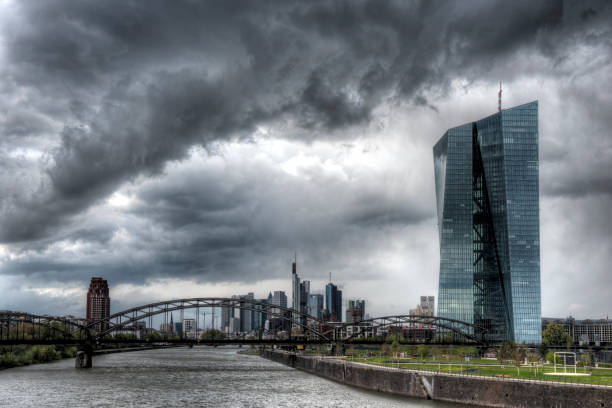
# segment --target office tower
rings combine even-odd
[[[257,310],[253,312],[252,329],[257,330],[264,328],[266,321],[268,317],[268,299],[258,299],[257,301],[264,304],[253,305],[255,310]]]
[[[275,305],[287,308],[287,297],[284,291],[274,291],[270,301],[271,305],[268,316],[270,330],[274,332],[281,330],[289,330],[290,326],[287,320],[283,319],[283,317],[288,317],[287,312],[281,309],[272,307]]]
[[[252,310],[240,309],[240,316],[241,332],[249,333],[253,329],[252,325],[254,312]],[[254,306],[248,300],[254,300],[254,293],[250,292],[246,295],[238,296],[241,300],[240,305],[243,307],[248,307],[252,308]]]
[[[183,320],[183,337],[189,339],[194,339],[196,336],[196,328],[195,319],[187,318]]]
[[[438,316],[457,319],[484,327],[487,339],[493,341],[513,341],[537,344],[541,342],[541,307],[540,288],[538,146],[538,102],[529,103],[505,110],[475,122],[449,129],[434,147],[435,176],[440,249],[440,270]]]
[[[409,313],[410,315],[425,316],[434,316],[435,312],[434,313],[435,297],[433,296],[420,296],[420,302],[415,309],[410,309]]]
[[[337,318],[340,323],[342,320],[342,290],[338,289],[337,291],[336,300],[336,308]]]
[[[230,322],[230,311],[231,311],[229,307],[222,307],[221,310],[221,330],[224,332],[229,332]]]
[[[305,280],[300,283],[300,307],[299,309],[301,313],[307,313],[308,305],[308,301],[310,293],[310,282],[309,280]],[[305,318],[301,318],[302,324],[306,324],[307,323]]]
[[[229,332],[233,334],[237,334],[241,332],[241,321],[239,317],[231,317],[230,320],[230,328]]]
[[[99,320],[108,318],[110,315],[110,298],[108,285],[107,281],[99,277],[92,277],[87,294],[86,318],[89,323],[95,322]],[[102,322],[104,323],[98,324],[93,328],[97,331],[105,331],[109,326],[108,322]]]
[[[420,306],[424,315],[429,316],[433,316],[434,314],[435,298],[434,296],[421,296],[420,299]]]
[[[308,304],[308,299],[310,292],[310,282],[309,280],[305,280],[300,283],[300,309],[299,309],[302,313],[306,313],[306,309]]]
[[[342,321],[342,291],[338,289],[336,285],[335,285],[330,282],[326,286],[326,314],[329,321],[335,321],[337,322]]]
[[[274,291],[270,302],[271,306],[276,305],[283,307],[287,307],[287,297],[284,291]],[[278,308],[270,307],[269,312],[270,310],[270,317],[278,317],[279,314],[283,314],[282,310]]]
[[[358,323],[364,320],[365,312],[365,300],[355,300],[347,300],[346,321],[348,323]]]
[[[300,311],[300,281],[299,277],[297,273],[297,258],[296,256],[292,266],[292,308],[296,311]],[[297,320],[298,316],[297,314],[293,314],[293,321]]]
[[[287,303],[288,303],[287,297],[284,291],[274,291],[273,294],[271,301],[272,306],[273,305],[277,305],[283,307],[287,307]]]
[[[324,306],[324,298],[322,294],[309,294],[308,300],[307,313],[315,318],[319,320],[323,318]]]

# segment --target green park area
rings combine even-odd
[[[485,376],[503,379],[524,379],[612,386],[612,368],[601,363],[601,367],[594,367],[592,353],[577,353],[576,364],[572,361],[564,365],[558,354],[556,369],[554,363],[554,352],[545,349],[533,350],[521,345],[513,344],[504,344],[496,350],[489,350],[488,355],[494,357],[483,357],[477,348],[472,347],[432,346],[428,345],[412,346],[404,346],[394,343],[384,345],[378,350],[349,347],[341,358],[349,361],[393,368],[475,376]]]

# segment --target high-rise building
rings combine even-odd
[[[182,324],[183,332],[183,337],[189,339],[194,339],[196,336],[196,326],[195,319],[188,318],[184,318],[186,319],[183,319],[183,326]]]
[[[267,319],[269,306],[268,305],[268,299],[258,299],[257,301],[263,304],[254,305],[254,309],[257,310],[253,312],[252,327],[253,330],[258,330],[264,328]]]
[[[358,323],[364,320],[365,314],[365,300],[355,300],[347,300],[346,321],[348,323]]]
[[[322,319],[324,310],[324,298],[322,294],[309,294],[308,300],[307,313],[317,319]]]
[[[227,307],[222,307],[221,310],[221,330],[224,332],[229,332],[230,325],[230,321],[231,315],[230,317],[231,308]]]
[[[310,280],[305,280],[300,283],[300,307],[299,309],[301,313],[308,313],[308,303],[310,292]],[[301,318],[302,325],[307,323],[305,318]]]
[[[329,321],[335,321],[337,322],[342,321],[342,292],[337,286],[330,282],[326,286],[326,314]]]
[[[538,102],[533,102],[501,111],[484,119],[449,129],[433,148],[434,156],[437,208],[440,245],[440,268],[438,316],[474,323],[486,329],[486,338],[491,341],[513,341],[537,344],[541,342],[541,321],[539,219]]]
[[[300,281],[299,277],[297,273],[297,255],[292,265],[292,309],[296,311],[300,310],[301,301],[300,296],[301,292],[300,287]],[[298,314],[294,314],[292,317],[294,321],[298,319]]]
[[[287,308],[286,307],[288,302],[287,297],[284,291],[274,291],[270,302],[272,305],[276,305]],[[275,309],[277,313],[279,309]]]
[[[433,296],[420,296],[420,302],[415,309],[410,309],[409,313],[410,315],[427,316],[434,316],[435,312],[434,313],[435,297]]]
[[[87,294],[86,318],[90,323],[110,317],[110,298],[108,285],[107,281],[99,277],[92,277]],[[95,330],[100,331],[106,330],[109,326],[108,322],[104,322],[95,326]]]
[[[254,312],[251,310],[244,309],[240,309],[240,316],[241,332],[248,333],[253,329],[252,325]],[[241,300],[240,305],[243,307],[252,307],[253,305],[248,300],[254,300],[254,293],[250,292],[246,295],[239,296]]]
[[[275,305],[287,308],[287,297],[284,291],[274,291],[272,297],[269,296],[270,301],[270,305],[268,317],[270,330],[275,332],[279,330],[290,330],[290,328],[287,320],[282,317],[288,317],[285,311],[281,309],[273,307]]]

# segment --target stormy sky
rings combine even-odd
[[[299,275],[320,291],[330,277],[343,288],[345,298],[365,298],[370,315],[407,313],[422,295],[437,295],[439,260],[432,148],[446,129],[496,112],[498,84],[502,80],[504,108],[539,99],[542,310],[544,316],[600,318],[612,313],[612,85],[612,6],[609,2],[505,1],[326,1],[15,1],[0,1],[0,309],[84,316],[86,286],[93,275],[109,280],[114,310],[151,301],[191,296],[227,296],[252,291],[261,298],[271,290],[290,290],[291,260],[297,251]]]

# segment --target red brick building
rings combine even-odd
[[[86,319],[91,323],[106,318],[110,316],[110,296],[107,281],[99,277],[93,277],[91,280],[89,289],[87,295],[87,304]],[[108,323],[97,325],[96,330],[101,331],[108,328]]]

